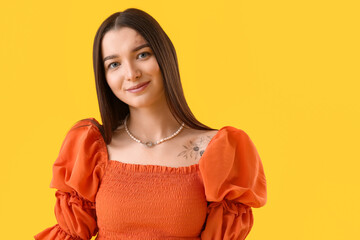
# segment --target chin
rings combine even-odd
[[[153,104],[148,101],[144,100],[139,100],[141,101],[126,102],[124,103],[128,104],[129,107],[136,108],[143,108],[148,107],[152,105]]]

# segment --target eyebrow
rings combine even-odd
[[[149,43],[145,43],[145,44],[139,46],[133,49],[132,52],[135,52],[145,47],[150,47],[150,44]],[[104,58],[103,61],[104,62],[111,59],[116,58],[119,56],[115,54],[114,55],[110,55]]]

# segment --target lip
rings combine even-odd
[[[135,86],[128,89],[126,90],[132,92],[136,92],[141,90],[145,88],[148,84],[150,81],[142,83],[135,85]]]

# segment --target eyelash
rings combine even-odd
[[[147,54],[148,56],[152,55],[148,52],[143,52],[138,55],[144,54]],[[109,64],[108,67],[109,69],[113,69],[110,67],[113,63],[117,63],[117,62],[113,62]]]

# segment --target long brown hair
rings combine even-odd
[[[95,36],[93,48],[93,63],[96,85],[97,94],[102,122],[102,130],[105,142],[108,144],[111,142],[112,132],[122,123],[129,111],[129,106],[117,98],[113,93],[107,83],[102,59],[101,44],[103,37],[108,31],[117,29],[123,27],[128,27],[137,31],[149,44],[154,53],[162,74],[166,99],[168,105],[171,112],[180,125],[182,121],[191,128],[202,130],[215,130],[198,121],[192,113],[185,99],[181,83],[176,52],[172,42],[156,20],[144,11],[134,8],[129,8],[122,12],[117,12],[108,17],[100,26]]]

